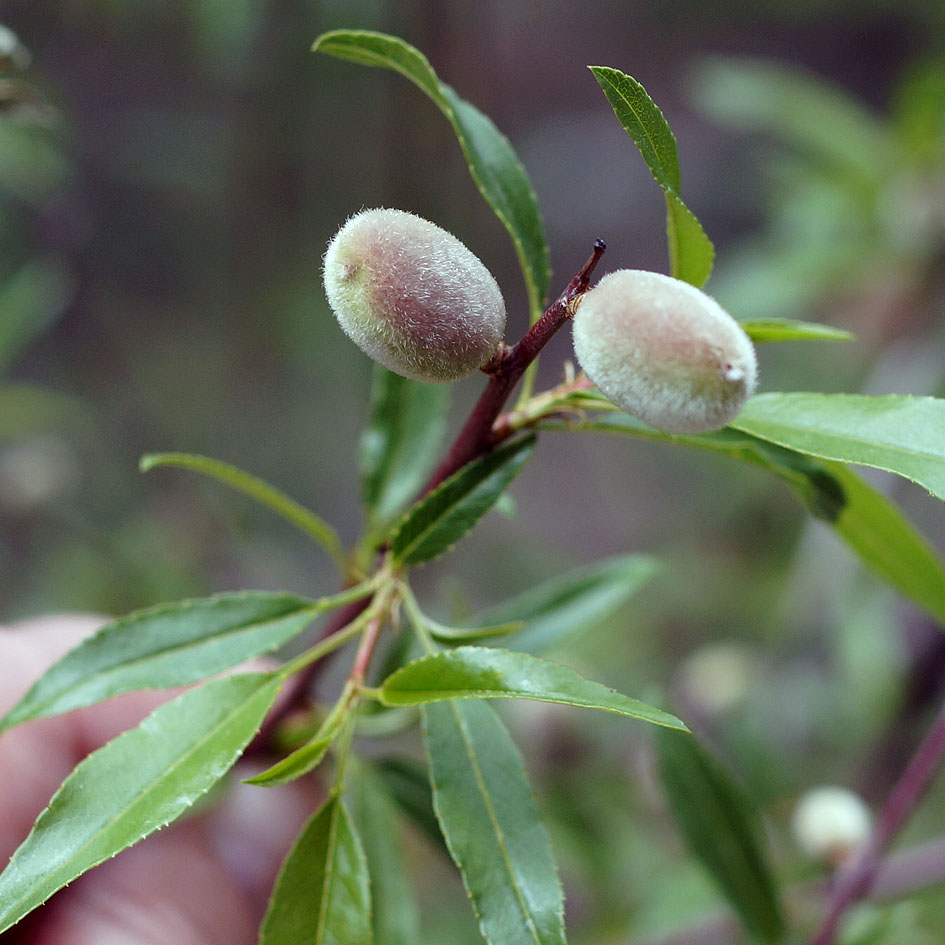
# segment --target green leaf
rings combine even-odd
[[[496,501],[520,470],[534,448],[535,437],[531,435],[504,444],[463,467],[409,510],[392,535],[391,548],[396,564],[413,565],[427,561],[443,553],[468,532]]]
[[[697,218],[682,201],[678,195],[666,192],[665,196],[667,205],[667,233],[670,262],[670,271],[673,276],[698,287],[704,285],[712,271],[715,254],[714,247]]]
[[[347,573],[348,564],[336,531],[319,517],[275,487],[256,477],[228,463],[195,454],[173,453],[161,453],[144,455],[139,462],[140,471],[145,472],[159,466],[174,466],[186,468],[206,475],[256,500],[313,539],[326,550],[343,574]]]
[[[662,730],[657,736],[661,775],[670,805],[689,848],[711,874],[749,931],[769,943],[779,942],[785,930],[776,886],[760,845],[761,832],[757,813],[740,787],[728,775],[718,762],[701,747],[694,737]]]
[[[681,188],[677,146],[676,139],[660,109],[637,80],[614,68],[601,66],[588,66],[604,93],[622,126],[637,146],[653,176],[664,190],[678,194]]]
[[[342,711],[332,711],[316,733],[309,741],[257,775],[244,779],[245,783],[261,786],[275,786],[293,781],[315,769],[321,762],[340,731],[346,718],[346,713]]]
[[[859,556],[865,565],[896,589],[921,607],[945,629],[945,565],[929,543],[904,517],[895,504],[842,464],[823,461],[823,469],[841,488],[845,501],[841,512],[834,523],[835,530]]]
[[[597,626],[622,607],[660,569],[657,560],[639,553],[609,558],[540,584],[480,615],[477,622],[484,625],[505,623],[517,619],[525,622],[525,628],[517,634],[512,642],[516,650],[535,653],[551,648],[562,641]]]
[[[427,706],[424,710],[424,735],[436,812],[450,853],[459,868],[488,945],[564,945],[563,896],[547,832],[543,827],[519,752],[495,713],[485,703],[474,701]]]
[[[271,674],[259,673],[225,677],[186,692],[152,712],[137,728],[127,731],[88,756],[68,776],[0,876],[0,934],[78,876],[175,819],[204,794],[230,769],[258,728],[277,695],[281,681]]]
[[[765,393],[751,398],[731,426],[760,438],[808,455],[887,470],[923,485],[938,498],[945,499],[945,399],[893,395],[876,397],[849,394]]]
[[[371,906],[367,865],[360,841],[343,802],[337,795],[332,795],[307,823],[283,863],[260,933],[259,945],[372,945]]]
[[[739,321],[740,325],[755,343],[814,340],[825,341],[849,341],[854,339],[854,335],[848,331],[831,326],[788,318],[766,318]]]
[[[60,714],[122,693],[145,688],[166,688],[185,684],[214,675],[255,656],[272,651],[296,636],[320,613],[369,593],[369,586],[365,585],[313,602],[282,593],[260,592],[240,592],[158,606],[137,612],[107,624],[51,666],[0,722],[0,732],[29,719]]]
[[[924,609],[945,627],[945,565],[926,540],[892,502],[841,464],[812,458],[731,428],[703,435],[674,436],[653,430],[626,414],[615,412],[590,420],[581,429],[633,435],[691,446],[729,455],[741,461],[767,469],[789,485],[812,514],[828,523],[870,569]]]
[[[476,185],[512,238],[524,275],[533,321],[544,308],[550,275],[549,256],[536,197],[525,170],[507,139],[500,133],[490,119],[440,81],[425,56],[415,48],[397,37],[370,31],[337,30],[323,34],[314,42],[313,50],[369,66],[388,68],[403,75],[425,92],[440,109],[452,125]]]
[[[616,69],[600,66],[589,66],[591,71],[611,105],[617,118],[640,152],[655,179],[663,189],[667,205],[667,231],[672,275],[700,287],[708,279],[714,260],[714,249],[698,220],[680,198],[680,175],[676,139],[660,109],[637,80]]]
[[[440,641],[453,645],[503,637],[521,630],[524,625],[524,621],[512,621],[501,624],[495,624],[478,627],[459,627],[447,626],[424,616],[424,623],[431,636]]]
[[[389,706],[418,705],[452,699],[523,698],[597,709],[644,720],[668,727],[686,730],[686,726],[674,716],[587,679],[566,666],[526,654],[486,647],[469,646],[425,656],[394,672],[378,689],[379,700]]]
[[[430,471],[446,428],[446,414],[449,398],[449,385],[419,383],[400,376],[375,365],[369,419],[360,439],[359,462],[362,479],[362,495],[372,523],[387,522],[416,496]]]
[[[365,765],[359,765],[351,779],[351,790],[354,817],[363,841],[369,871],[372,905],[372,921],[376,945],[415,945],[419,940],[419,911],[411,884],[398,829],[398,811],[394,802],[373,770]]]

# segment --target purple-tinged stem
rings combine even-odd
[[[945,703],[935,720],[890,794],[878,818],[869,841],[853,862],[841,872],[831,899],[827,915],[809,945],[834,945],[840,922],[848,908],[869,893],[879,869],[883,852],[916,807],[945,760]]]

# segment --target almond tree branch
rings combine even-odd
[[[489,375],[489,383],[444,459],[434,472],[423,492],[429,492],[467,463],[491,450],[504,437],[496,435],[493,426],[504,404],[528,367],[551,338],[573,314],[575,304],[588,289],[591,277],[606,248],[604,241],[597,239],[589,259],[560,295],[513,348],[501,347],[495,357],[481,369]]]

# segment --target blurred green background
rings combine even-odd
[[[761,350],[762,389],[945,394],[945,8],[936,2],[843,0],[602,3],[404,0],[177,0],[6,0],[0,14],[33,56],[0,92],[0,620],[62,609],[117,613],[172,598],[240,587],[330,592],[336,581],[323,554],[262,509],[177,469],[137,473],[141,453],[169,449],[211,454],[268,479],[333,522],[351,542],[360,528],[355,452],[369,392],[370,364],[339,332],[320,290],[320,259],[327,241],[350,212],[383,204],[413,211],[455,232],[494,271],[508,299],[512,341],[526,326],[524,290],[507,237],[474,188],[447,122],[401,77],[311,55],[310,44],[322,30],[347,26],[395,32],[424,51],[442,78],[497,121],[528,167],[543,210],[558,292],[600,236],[609,244],[602,270],[667,267],[661,194],[584,66],[608,64],[638,77],[662,108],[678,137],[685,198],[717,244],[717,270],[707,286],[737,317],[794,316],[851,329],[854,344],[792,344]],[[645,699],[648,685],[672,694],[683,717],[701,722],[770,813],[786,870],[804,872],[786,845],[786,819],[799,789],[833,779],[880,798],[941,687],[941,633],[864,573],[822,525],[810,524],[784,487],[727,460],[635,441],[549,434],[514,488],[515,514],[490,516],[461,549],[417,575],[431,612],[463,614],[604,555],[640,550],[660,556],[665,570],[631,607],[566,650],[568,662]],[[622,942],[714,901],[698,870],[680,874],[666,821],[655,820],[636,730],[546,708],[515,715],[553,820],[578,942]],[[915,487],[870,477],[897,498],[938,548],[945,547],[944,510]],[[862,941],[924,942],[936,919],[927,905]],[[541,381],[554,384],[571,344],[562,335],[543,358]],[[456,386],[453,415],[459,420],[482,386],[475,377]],[[443,908],[453,944],[477,940],[471,919],[468,932]],[[933,803],[915,833],[945,832]],[[570,773],[577,766],[601,788],[590,796]]]

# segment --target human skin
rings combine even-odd
[[[299,782],[275,788],[254,787],[235,780],[221,801],[206,812],[179,821],[80,877],[0,938],[2,945],[235,945],[254,943],[277,870],[296,833],[319,801],[315,786]],[[6,863],[58,786],[82,757],[138,722],[173,692],[133,692],[63,716],[28,722],[0,735],[0,864]],[[7,711],[51,663],[97,628],[102,621],[93,617],[57,616],[0,627],[0,715]],[[254,772],[241,769],[237,772],[244,778]]]

